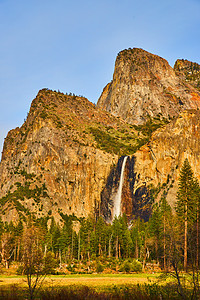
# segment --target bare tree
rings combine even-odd
[[[41,235],[36,227],[32,226],[28,228],[27,227],[24,231],[23,238],[23,254],[22,258],[23,266],[23,271],[27,278],[28,287],[29,291],[30,299],[34,299],[35,294],[37,289],[41,286],[42,283],[45,278],[46,273],[45,270],[45,264],[44,255],[42,249],[41,241],[42,239]]]

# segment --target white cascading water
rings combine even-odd
[[[126,164],[126,163],[128,156],[125,156],[123,162],[121,172],[119,185],[117,193],[114,199],[113,217],[113,220],[115,216],[118,217],[120,216],[121,210],[121,198],[123,185],[124,177],[124,172]]]

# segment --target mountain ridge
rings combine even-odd
[[[192,65],[184,61],[181,66],[177,63],[173,70],[164,59],[140,49],[122,51],[118,56],[116,66],[119,70],[114,72],[114,81],[105,88],[101,100],[97,106],[83,97],[65,94],[47,89],[40,90],[31,105],[27,118],[22,126],[10,131],[5,139],[0,167],[0,211],[3,221],[16,221],[20,219],[24,220],[30,215],[37,217],[53,217],[60,223],[63,215],[74,214],[78,217],[86,217],[91,214],[103,214],[105,218],[112,215],[113,197],[112,193],[115,193],[120,175],[121,158],[125,155],[129,155],[125,172],[126,181],[122,193],[122,209],[130,219],[137,215],[148,217],[146,211],[150,214],[150,192],[167,182],[171,185],[173,180],[177,180],[183,157],[188,157],[192,165],[200,166],[196,158],[195,146],[199,141],[198,136],[191,125],[188,130],[194,141],[190,152],[189,148],[182,148],[181,144],[187,140],[177,124],[183,119],[182,127],[186,128],[192,112],[195,126],[199,126],[199,116],[198,107],[200,99],[200,95],[196,87],[198,83],[198,75],[186,82],[186,77]],[[144,84],[158,99],[161,89],[164,94],[159,103],[166,106],[159,112],[161,105],[149,115],[145,115],[142,106],[137,118],[143,118],[141,123],[135,122],[127,112],[130,106],[126,101],[133,92],[132,87],[136,88],[136,92],[145,93]],[[121,89],[120,85],[125,88],[125,96],[122,100],[121,108],[125,108],[125,112],[121,113],[117,116],[105,110],[104,104],[109,104],[110,98],[102,99],[114,88],[115,80],[117,86]],[[168,128],[173,132],[174,143],[180,147],[175,150],[182,153],[180,161],[176,162],[177,167],[176,176],[171,174],[166,163],[168,154],[171,150],[172,146],[168,139],[160,138],[160,145],[158,141],[160,132],[167,132]],[[169,187],[169,202],[173,205],[176,189]],[[169,108],[169,102],[173,112],[170,116],[166,113]],[[178,92],[169,89],[170,85],[179,88]],[[151,111],[152,107],[147,101],[145,108]],[[158,170],[163,168],[163,176],[161,179]],[[158,166],[155,162],[155,156],[160,161]],[[184,93],[182,98],[178,96],[183,89]],[[152,156],[152,146],[155,154],[154,160]],[[186,106],[193,109],[184,111]],[[127,75],[122,73],[127,69]],[[155,73],[157,66],[159,72]],[[138,56],[138,61],[133,64]],[[146,206],[147,210],[141,211]],[[199,68],[197,63],[195,70]]]

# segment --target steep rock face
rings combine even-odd
[[[136,177],[135,168],[134,170],[135,162],[135,157],[128,156],[127,159],[124,172],[124,180],[122,188],[121,203],[121,214],[125,213],[129,221],[135,218],[139,217],[145,220],[149,218],[151,211],[151,204],[149,200],[150,196],[149,192],[146,188],[138,189],[136,193],[134,193],[135,175]],[[100,212],[104,217],[107,222],[111,222],[114,218],[114,213],[113,211],[115,203],[115,198],[119,187],[119,183],[122,170],[122,165],[125,157],[121,157],[118,162],[117,166],[111,170],[105,186],[101,194]],[[144,198],[144,191],[146,196]]]
[[[109,175],[105,186],[101,194],[100,214],[103,215],[106,221],[111,222],[114,218],[114,213],[113,211],[115,203],[115,199],[119,186],[120,178],[122,170],[122,165],[125,157],[121,157],[118,161],[116,168],[112,169],[110,174]],[[129,171],[132,169],[131,166],[131,161],[129,156],[128,158],[125,166],[124,173],[124,180],[122,188],[121,203],[121,214],[125,213],[129,219],[130,217],[131,219],[133,212],[133,201],[132,196],[130,192],[131,190],[130,188],[132,180],[133,179]]]
[[[135,179],[133,191],[135,195],[140,192],[142,197],[150,200],[149,194],[146,192],[148,191],[152,193],[158,200],[162,195],[164,191],[167,196],[167,200],[173,207],[176,200],[177,187],[180,170],[185,159],[188,158],[190,164],[194,172],[194,174],[200,181],[200,114],[199,110],[188,110],[181,113],[180,116],[165,127],[157,130],[153,135],[149,143],[141,147],[134,155],[135,159],[134,169],[135,175]]]
[[[200,91],[200,65],[197,63],[193,62],[183,59],[179,59],[175,62],[174,69],[175,71],[178,76],[187,82],[188,82]]]
[[[200,95],[196,89],[182,80],[178,77],[165,59],[147,52],[141,49],[134,48],[132,49],[122,51],[118,54],[115,65],[113,80],[104,89],[101,96],[98,101],[97,106],[103,110],[105,110],[116,116],[120,116],[129,123],[134,124],[143,124],[150,118],[169,119],[177,116],[182,111],[186,109],[196,108],[200,106]]]
[[[53,215],[58,222],[63,214],[74,214],[79,217],[85,217],[99,209],[100,196],[110,172],[122,151],[135,151],[138,135],[134,128],[127,124],[123,120],[114,117],[105,112],[100,111],[84,97],[70,96],[48,90],[41,90],[33,101],[27,119],[21,128],[17,128],[9,132],[5,141],[0,166],[0,213],[4,221],[17,220],[19,216],[23,218],[32,213],[39,217]]]
[[[78,217],[85,217],[94,212],[99,203],[101,190],[112,166],[116,161],[116,157],[97,149],[79,146],[70,148],[66,146],[62,145],[62,141],[58,138],[53,144],[45,145],[40,142],[33,148],[34,153],[25,158],[20,154],[15,158],[17,163],[16,165],[11,162],[2,162],[1,171],[2,192],[0,196],[4,195],[7,202],[2,201],[3,206],[1,212],[5,216],[5,220],[17,219],[20,212],[25,212],[25,215],[34,212],[39,217],[49,215],[54,215],[58,221],[59,213],[70,214],[74,213]],[[45,132],[47,138],[54,135],[49,129],[49,133]],[[38,132],[37,136],[39,141],[41,137],[42,132]],[[9,170],[14,168],[14,173],[10,174]],[[14,214],[10,214],[10,209],[14,210]],[[32,146],[27,146],[29,152]],[[14,196],[16,190],[18,195]],[[18,166],[20,166],[20,171],[18,171]],[[3,196],[0,200],[4,200]]]

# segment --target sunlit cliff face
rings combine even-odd
[[[125,50],[120,52],[117,57],[112,82],[107,85],[104,89],[101,96],[96,106],[107,111],[116,116],[120,116],[127,122],[133,124],[143,124],[150,118],[164,118],[169,120],[174,117],[178,116],[180,112],[186,109],[190,109],[200,107],[200,93],[186,81],[183,81],[183,76],[178,76],[165,59],[147,52],[141,49],[134,48],[134,49]]]
[[[158,201],[164,192],[169,202],[173,206],[176,200],[177,182],[181,166],[187,157],[196,175],[199,179],[199,118],[199,110],[182,111],[186,108],[199,107],[199,92],[186,81],[182,73],[173,70],[164,59],[140,49],[133,49],[120,52],[117,58],[113,80],[104,90],[99,100],[97,107],[85,98],[73,95],[67,95],[46,89],[41,90],[33,101],[27,119],[21,127],[10,131],[5,140],[0,169],[0,215],[4,221],[15,221],[33,214],[37,217],[53,216],[59,223],[63,215],[74,214],[79,217],[86,217],[91,214],[96,216],[103,215],[108,222],[112,222],[116,213],[114,206],[122,172],[123,157],[128,156],[123,173],[123,182],[121,189],[120,203],[117,214],[126,213],[128,220],[139,217],[147,220],[151,212],[152,200]],[[137,126],[132,124],[144,124]],[[155,131],[159,126],[163,127]],[[167,119],[169,123],[166,127]]]

